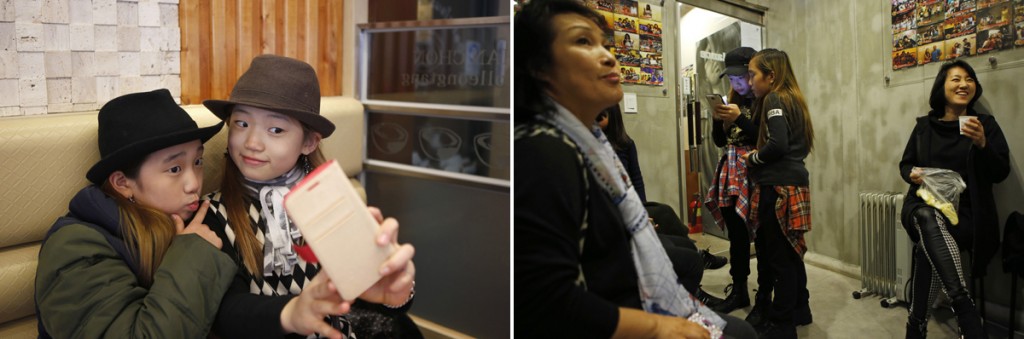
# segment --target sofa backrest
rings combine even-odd
[[[73,195],[88,184],[85,174],[99,159],[97,144],[97,112],[92,112],[5,118],[0,119],[0,180],[5,186],[0,195],[0,293],[0,338],[36,337],[36,322],[34,314],[34,278],[40,241],[56,219],[67,212],[67,205]],[[323,152],[328,159],[337,159],[347,175],[354,177],[362,171],[364,117],[362,103],[348,97],[323,97],[320,112],[338,127],[331,137],[323,140]],[[227,127],[205,144],[204,171],[204,195],[220,186],[227,140]],[[201,105],[190,105],[183,107],[200,126],[211,126],[220,120]]]

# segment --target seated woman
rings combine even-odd
[[[219,250],[222,241],[201,221],[210,202],[200,200],[203,177],[203,143],[217,133],[224,124],[201,128],[179,107],[166,89],[151,92],[130,94],[113,99],[101,108],[98,115],[100,160],[85,175],[93,183],[80,191],[69,203],[69,213],[56,221],[45,237],[39,255],[35,284],[35,297],[41,338],[157,337],[190,338],[205,337],[209,331],[219,304],[236,271],[234,261]]]
[[[960,248],[973,249],[972,261],[973,275],[984,275],[988,262],[995,254],[999,244],[999,230],[993,186],[1009,176],[1010,168],[1008,144],[1001,129],[993,116],[976,112],[974,106],[982,94],[982,87],[973,68],[962,59],[942,65],[936,77],[929,98],[930,111],[927,116],[918,117],[899,165],[901,177],[909,184],[901,214],[902,225],[914,243],[911,276],[911,297],[906,332],[906,338],[923,338],[926,331],[930,308],[940,288],[949,298],[962,335],[967,338],[987,338],[982,320],[967,290],[960,255]],[[961,194],[956,213],[959,223],[954,226],[947,216],[924,201],[917,193],[923,182],[921,167],[949,169],[959,173],[966,184],[966,189]],[[958,119],[962,117],[970,117],[962,126]]]
[[[606,47],[604,18],[575,0],[533,0],[516,15],[514,26],[517,46],[530,53],[517,53],[515,76],[515,158],[517,183],[514,188],[515,276],[515,302],[516,334],[525,337],[671,337],[704,338],[718,336],[754,338],[753,328],[738,318],[717,314],[698,302],[679,282],[649,220],[642,203],[602,131],[594,124],[597,113],[622,99],[618,63]]]

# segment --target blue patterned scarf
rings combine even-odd
[[[644,310],[651,313],[684,317],[694,321],[698,321],[712,332],[712,337],[720,336],[726,324],[724,320],[690,294],[678,281],[677,276],[672,269],[672,265],[651,224],[647,213],[639,197],[629,180],[629,176],[600,128],[595,124],[588,129],[579,119],[562,106],[552,100],[552,104],[556,109],[554,113],[541,118],[566,134],[577,146],[589,171],[621,212],[625,224],[632,237],[632,255],[639,279],[640,295]]]

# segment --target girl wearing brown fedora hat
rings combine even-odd
[[[40,336],[96,338],[105,336],[194,338],[206,336],[223,295],[227,290],[237,269],[230,257],[220,251],[221,241],[202,221],[209,203],[200,201],[203,176],[203,143],[217,133],[224,124],[201,128],[175,102],[167,90],[129,94],[113,99],[100,109],[98,131],[101,158],[87,173],[92,184],[78,192],[69,205],[69,213],[57,220],[45,237],[39,255],[35,284],[35,296]]]
[[[336,127],[319,113],[320,91],[315,71],[305,62],[280,56],[264,55],[255,58],[250,67],[238,80],[228,100],[208,100],[203,103],[230,126],[225,171],[221,191],[209,195],[212,207],[205,220],[225,243],[224,250],[236,259],[239,269],[234,286],[224,297],[213,330],[223,337],[262,337],[284,333],[307,335],[315,333],[330,337],[359,335],[395,337],[420,336],[419,332],[406,314],[412,298],[415,269],[412,260],[414,249],[410,244],[401,245],[380,269],[384,277],[355,301],[342,300],[325,275],[318,274],[320,265],[304,261],[291,245],[303,243],[302,236],[286,214],[283,205],[284,195],[313,169],[326,161],[319,147],[321,139],[331,135]],[[383,218],[379,210],[370,208],[380,225],[378,246],[397,244],[397,220]],[[389,319],[382,326],[381,317]],[[373,318],[372,323],[359,320]]]

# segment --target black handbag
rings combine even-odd
[[[1024,272],[1024,215],[1016,211],[1011,213],[1006,222],[1004,230],[1002,247],[1003,261],[1003,270],[1008,273],[1013,272],[1020,273]]]

